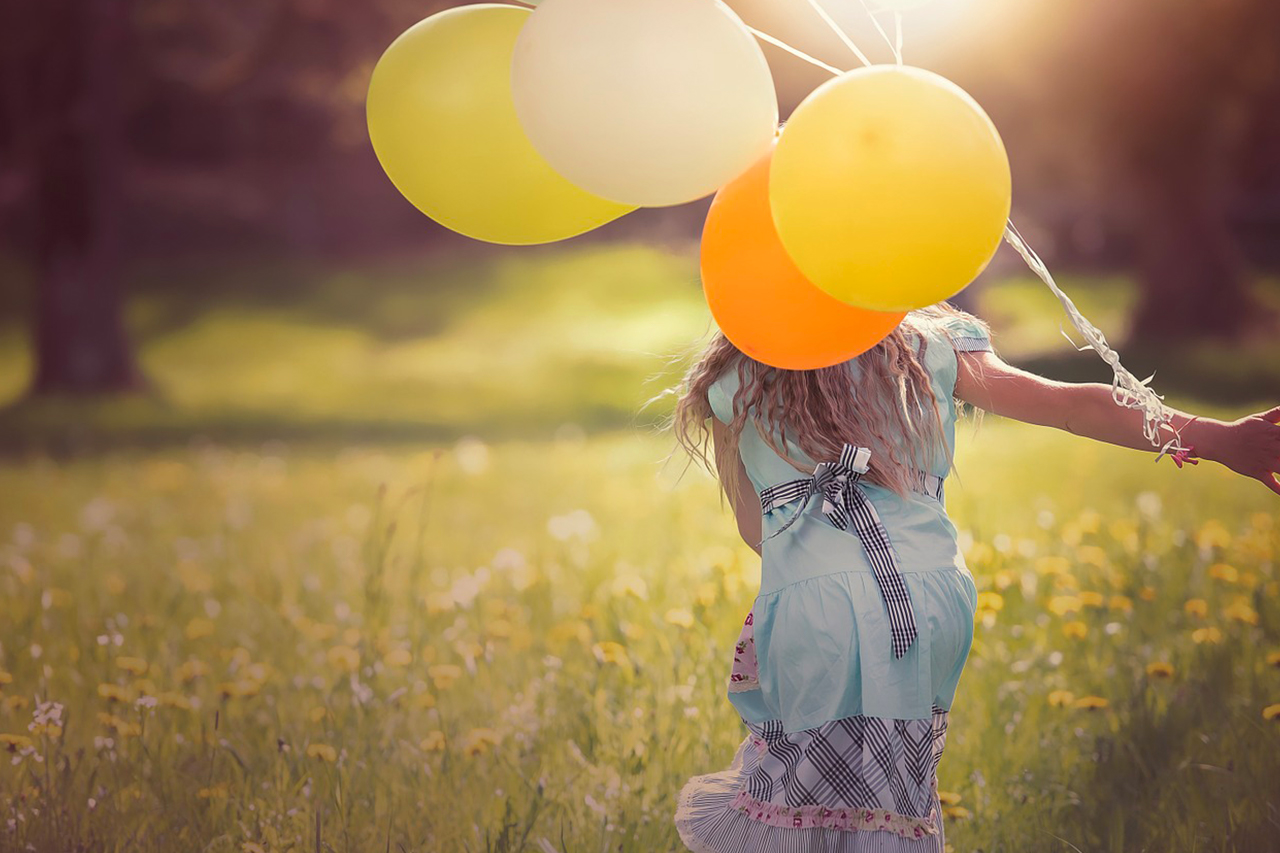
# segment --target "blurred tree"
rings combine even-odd
[[[1280,4],[1272,0],[1145,0],[1127,3],[1093,0],[1073,5],[1076,26],[1057,36],[1071,68],[1059,78],[1083,101],[1074,112],[1092,125],[1099,154],[1121,199],[1127,199],[1127,221],[1135,240],[1137,271],[1142,289],[1139,306],[1131,320],[1130,339],[1163,344],[1178,337],[1232,337],[1256,328],[1272,328],[1276,318],[1257,302],[1229,216],[1232,202],[1242,196],[1240,163],[1245,160],[1250,144],[1280,109]]]
[[[40,280],[33,319],[37,369],[33,390],[37,393],[81,393],[135,388],[141,381],[124,329],[119,283],[121,236],[127,19],[129,0],[49,0],[19,10],[28,26],[4,26],[5,124],[9,125],[8,149],[27,165],[27,194],[31,197],[29,231],[32,257]]]

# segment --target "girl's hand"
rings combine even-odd
[[[1280,405],[1270,410],[1245,417],[1226,424],[1214,445],[1212,453],[1206,456],[1247,477],[1258,480],[1274,492],[1280,495],[1280,485],[1275,477],[1280,470]]]

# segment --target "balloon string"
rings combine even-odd
[[[895,56],[899,65],[903,64],[903,24],[901,10],[894,9],[894,19],[895,41]]]
[[[852,40],[836,22],[829,15],[818,0],[807,0],[827,25],[842,41],[849,50],[854,53],[863,64],[867,66],[872,64],[863,52],[859,50]]]
[[[897,39],[891,39],[870,8],[865,0],[858,0],[879,34],[891,51],[897,64],[902,65],[901,44],[901,31],[899,27]],[[900,21],[895,11],[895,22],[900,25]]]
[[[836,76],[844,73],[842,70],[819,60],[764,32],[748,25],[747,28],[757,37],[779,48]]]
[[[1035,252],[1027,244],[1012,222],[1008,221],[1003,237],[1021,256],[1030,268],[1050,289],[1062,304],[1072,324],[1088,343],[1078,347],[1065,331],[1061,332],[1078,351],[1094,349],[1113,370],[1112,397],[1116,405],[1141,411],[1144,416],[1144,437],[1160,450],[1156,460],[1167,453],[1186,453],[1191,450],[1181,444],[1180,430],[1172,425],[1172,415],[1162,404],[1163,397],[1155,393],[1149,386],[1154,374],[1140,381],[1120,363],[1119,354],[1109,346],[1103,333],[1095,327],[1079,312],[1074,303],[1057,285],[1047,267]],[[1172,431],[1174,436],[1162,445],[1160,431],[1163,427]]]

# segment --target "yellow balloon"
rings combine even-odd
[[[939,302],[964,289],[985,267],[999,246],[1011,206],[1011,175],[1005,148],[993,123],[979,105],[959,87],[935,73],[908,66],[872,66],[851,71],[819,87],[797,109],[778,140],[770,181],[771,208],[780,240],[797,267],[815,285],[848,304],[876,311],[905,311]]]
[[[403,33],[387,48],[373,71],[366,104],[369,135],[380,164],[399,191],[423,213],[448,228],[478,240],[502,244],[523,245],[557,241],[586,232],[636,209],[587,193],[556,172],[532,147],[516,115],[511,88],[511,60],[518,34],[531,13],[528,9],[501,4],[479,4],[450,9],[426,18]]]

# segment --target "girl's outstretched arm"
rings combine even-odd
[[[1066,383],[1040,377],[1007,364],[991,351],[958,353],[957,397],[989,412],[1033,424],[1048,426],[1120,446],[1144,450],[1155,449],[1143,434],[1143,414],[1138,411],[1118,406],[1112,399],[1111,386],[1100,383]],[[1194,456],[1215,461],[1243,475],[1258,480],[1279,495],[1280,485],[1275,476],[1280,470],[1280,406],[1272,409],[1229,422],[1196,416],[1166,407],[1173,415],[1173,425],[1181,431],[1182,444],[1194,447]],[[1174,435],[1165,425],[1161,443]]]
[[[739,455],[735,455],[737,470],[736,475],[737,488],[731,502],[734,506],[738,530],[746,543],[758,554],[763,551],[759,544],[762,537],[762,515],[759,495],[755,491]],[[727,441],[727,428],[718,418],[712,417],[712,436],[716,447],[723,447]],[[729,482],[728,473],[722,466],[718,472],[721,483]],[[717,455],[717,465],[721,464]]]

